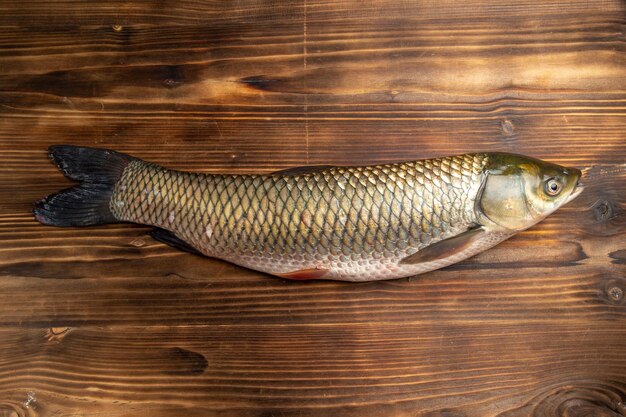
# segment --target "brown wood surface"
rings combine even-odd
[[[0,0],[0,416],[228,416],[611,417],[626,416],[626,6],[622,0],[450,0],[206,1],[178,0],[94,1]],[[29,211],[34,201],[69,184],[46,157],[45,148],[60,143],[108,147],[175,168],[211,172],[266,172],[296,165],[374,163],[483,150],[512,151],[587,169],[586,192],[537,226],[468,261],[414,278],[375,283],[287,282],[225,263],[178,252],[150,239],[147,227],[124,225],[60,230],[35,223]]]

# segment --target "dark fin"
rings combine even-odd
[[[323,278],[329,270],[323,269],[314,268],[310,269],[299,270],[281,274],[274,274],[282,278],[293,280],[310,280]]]
[[[80,147],[69,145],[55,145],[48,149],[50,157],[64,174],[68,178],[81,182],[108,184],[114,185],[118,181],[127,165],[132,161],[138,159],[131,156],[111,150],[105,149],[85,147]]]
[[[188,252],[193,254],[202,256],[203,254],[193,247],[179,238],[173,233],[164,229],[157,228],[150,232],[150,236],[156,240],[180,250]]]
[[[61,227],[78,226],[88,226],[115,222],[116,221],[109,209],[109,202],[113,189],[109,186],[105,184],[90,184],[86,183],[81,185],[66,189],[55,194],[50,195],[36,203],[34,208],[33,213],[38,221],[43,224]]]
[[[428,246],[411,255],[408,256],[400,261],[401,264],[416,264],[434,261],[447,258],[464,250],[469,248],[473,243],[483,235],[484,231],[483,227],[477,227],[450,238],[438,242]]]
[[[317,166],[302,166],[289,168],[282,170],[274,172],[270,175],[275,175],[294,176],[299,175],[310,174],[320,172],[329,169],[333,168],[333,166],[327,165],[319,165]]]
[[[81,182],[76,186],[51,195],[35,203],[33,213],[38,221],[44,224],[63,227],[72,226],[88,226],[114,222],[118,221],[109,210],[109,202],[115,186],[129,162],[136,159],[130,156],[109,150],[93,148],[79,147],[68,145],[61,145],[49,147],[49,155],[59,168],[68,178]]]

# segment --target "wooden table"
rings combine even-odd
[[[251,416],[570,417],[626,415],[626,4],[622,0],[412,1],[156,1],[1,0],[0,5],[0,416]],[[149,238],[147,227],[124,224],[78,229],[58,229],[37,224],[30,213],[32,202],[69,184],[45,156],[47,146],[60,143],[108,147],[175,168],[208,172],[266,172],[304,164],[351,164],[378,163],[482,150],[518,152],[587,170],[587,189],[578,199],[535,227],[466,262],[415,278],[376,283],[288,282],[218,261],[178,252]]]

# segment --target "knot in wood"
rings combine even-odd
[[[184,84],[187,80],[187,72],[184,66],[180,65],[165,65],[160,67],[158,71],[163,78],[162,84],[166,88],[173,89],[178,87]]]
[[[167,88],[175,88],[181,85],[182,83],[182,81],[171,78],[168,78],[163,81],[163,85]]]
[[[145,241],[143,239],[139,238],[132,240],[130,244],[136,247],[142,247],[145,245]]]
[[[623,289],[618,286],[612,286],[607,290],[607,294],[610,300],[614,302],[620,302],[624,297],[624,293]]]
[[[178,347],[174,348],[164,350],[160,360],[161,371],[166,374],[187,376],[190,375],[200,375],[205,371],[209,363],[203,354]]]
[[[26,400],[23,403],[24,407],[26,408],[30,408],[34,406],[37,400],[36,397],[36,393],[33,391],[29,391],[27,394]]]
[[[536,417],[621,417],[623,411],[622,407],[626,393],[622,387],[611,384],[607,384],[596,381],[587,380],[578,382],[572,381],[563,381],[561,387],[556,387],[534,398],[528,403],[518,408],[506,411],[498,415],[498,417],[517,417],[522,415]]]
[[[614,209],[612,203],[607,200],[600,200],[594,205],[593,210],[594,218],[599,222],[605,222],[612,218],[614,213]]]
[[[58,343],[62,341],[70,332],[74,329],[70,327],[53,327],[46,330],[45,335],[46,340],[51,343]]]
[[[592,401],[577,399],[573,399],[562,404],[560,417],[588,417],[592,416],[597,417],[620,417],[620,415],[606,405],[596,403]]]
[[[505,119],[501,121],[501,128],[502,132],[505,137],[509,138],[513,136],[515,132],[515,128],[513,123],[509,120]]]

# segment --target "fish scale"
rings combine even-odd
[[[115,186],[110,202],[110,210],[118,220],[149,224],[171,231],[206,255],[225,259],[238,264],[276,274],[305,269],[324,269],[328,278],[344,278],[358,275],[366,280],[383,278],[402,269],[419,271],[419,266],[399,264],[399,260],[427,245],[465,230],[476,222],[474,207],[488,155],[479,153],[421,161],[365,167],[331,167],[319,172],[297,175],[218,175],[177,172],[139,160],[132,160]]]

